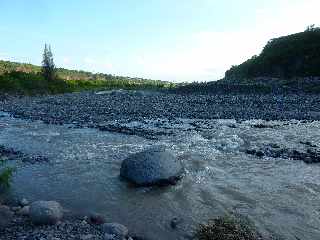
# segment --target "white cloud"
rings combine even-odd
[[[103,64],[105,69],[108,70],[114,69],[113,68],[113,64],[109,62],[106,62]]]
[[[106,72],[111,71],[114,67],[113,63],[106,57],[102,57],[101,56],[97,57],[86,57],[82,60],[85,64],[85,69],[89,70],[87,71],[102,72]]]
[[[95,63],[96,61],[90,57],[85,57],[83,61],[87,64],[90,64],[91,65]]]
[[[64,65],[69,65],[71,63],[71,59],[68,57],[63,57],[62,61]]]
[[[159,53],[141,56],[137,57],[136,62],[138,65],[142,65],[148,77],[162,78],[168,80],[176,80],[191,81],[196,80],[200,81],[207,80],[215,80],[224,76],[224,72],[232,65],[238,64],[256,54],[260,53],[264,45],[272,38],[297,32],[303,31],[309,24],[319,24],[320,16],[319,18],[320,0],[283,0],[275,7],[274,5],[263,9],[259,9],[253,14],[252,25],[244,29],[221,31],[207,31],[195,33],[189,37],[183,47],[168,49]]]

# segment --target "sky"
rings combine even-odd
[[[89,0],[0,0],[0,59],[36,64],[41,65],[43,48],[45,43],[51,44],[55,62],[58,67],[108,73],[116,75],[147,78],[178,82],[205,81],[214,81],[222,78],[225,72],[233,65],[237,65],[254,55],[258,55],[270,39],[289,34],[304,31],[308,25],[320,23],[320,0],[314,0]]]

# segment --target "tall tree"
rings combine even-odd
[[[44,52],[43,54],[42,69],[42,73],[44,77],[47,81],[53,81],[56,77],[56,70],[55,65],[53,60],[53,56],[50,45],[45,44]]]

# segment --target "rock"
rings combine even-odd
[[[96,237],[92,234],[85,234],[87,235],[82,235],[80,236],[80,240],[91,240],[95,238]]]
[[[183,169],[181,163],[170,151],[166,151],[163,147],[154,147],[139,153],[134,154],[130,156],[122,162],[120,173],[120,176],[124,178],[138,186],[147,186],[158,185],[163,186],[167,185],[174,184],[182,177]]]
[[[21,210],[21,207],[19,206],[17,207],[11,207],[11,210],[15,212],[19,212],[17,211]]]
[[[96,213],[91,213],[88,218],[88,219],[91,224],[95,224],[100,225],[106,222],[106,220],[104,216],[100,214]]]
[[[19,203],[21,207],[22,206],[23,207],[29,205],[29,201],[25,198],[24,198],[22,199],[21,199]]]
[[[0,230],[5,229],[8,225],[9,227],[9,225],[13,219],[13,215],[14,215],[12,211],[11,211],[9,207],[1,205],[0,208]]]
[[[116,239],[118,238],[114,235],[112,234],[105,234],[104,236],[104,240],[117,240],[120,238]]]
[[[17,212],[18,215],[27,216],[29,215],[30,211],[30,206],[26,206],[22,208]]]
[[[172,229],[176,229],[181,222],[182,224],[182,219],[176,218],[177,217],[173,218],[170,222],[170,225]]]
[[[30,207],[30,215],[31,221],[35,224],[41,225],[48,224],[55,224],[62,219],[63,215],[63,210],[61,206],[58,202],[52,201],[37,201],[33,203],[32,203]]]
[[[317,149],[312,148],[308,148],[306,151],[296,150],[297,149],[281,148],[281,147],[277,145],[272,144],[270,145],[265,146],[258,150],[254,149],[250,149],[246,150],[246,153],[251,155],[255,155],[256,156],[261,157],[265,156],[275,158],[280,158],[296,160],[304,161],[306,164],[320,163],[320,151]]]
[[[128,229],[123,225],[116,223],[106,223],[102,225],[102,229],[105,234],[105,240],[108,239],[108,236],[110,240],[111,239],[118,239],[116,240],[124,239],[127,237],[128,233]],[[114,238],[111,238],[109,237],[113,237]]]

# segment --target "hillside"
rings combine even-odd
[[[228,94],[258,94],[281,93],[303,93],[320,94],[320,28],[309,27],[306,31],[278,38],[272,39],[267,43],[260,55],[254,56],[250,59],[239,65],[231,67],[225,74],[225,78],[218,81],[214,81],[205,83],[196,83],[186,84],[178,87],[172,91],[180,93]]]
[[[225,73],[225,80],[233,80],[250,79],[260,77],[267,77],[287,79],[302,77],[316,77],[320,76],[320,28],[309,27],[306,31],[270,40],[264,48],[260,55],[254,56],[240,65],[231,67],[232,68]]]
[[[115,76],[110,74],[98,73],[94,73],[86,71],[78,70],[71,70],[63,68],[57,68],[57,74],[60,79],[69,80],[125,80],[125,81],[129,80],[143,82],[155,82],[164,83],[164,81],[155,80],[139,78],[126,77],[122,76]],[[40,66],[24,63],[20,63],[0,60],[0,76],[6,73],[17,72],[32,73],[36,74],[41,72],[41,68]]]
[[[57,68],[57,73],[58,79],[53,82],[49,82],[44,79],[41,73],[41,67],[36,65],[6,61],[0,60],[0,92],[26,94],[44,94],[49,93],[51,94],[69,92],[88,90],[95,90],[102,89],[100,90],[117,89],[159,89],[170,88],[174,86],[173,83],[157,80],[116,76],[109,74],[85,72],[87,71],[70,70],[62,68]]]

